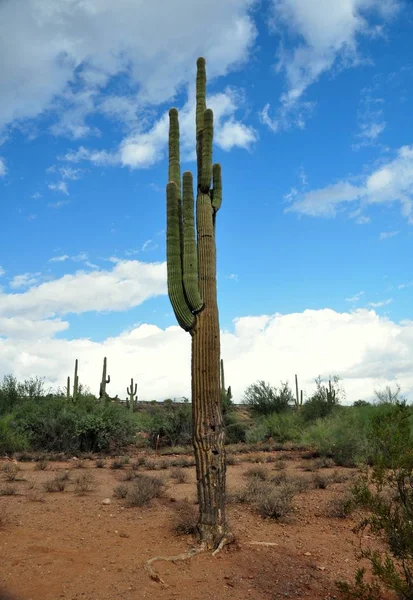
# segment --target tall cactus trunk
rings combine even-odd
[[[196,236],[195,231],[193,183],[192,173],[184,172],[181,183],[178,113],[176,109],[170,109],[169,146],[169,168],[167,190],[167,252],[168,294],[179,325],[192,336],[191,384],[192,396],[193,442],[196,463],[197,487],[200,512],[198,526],[200,540],[205,549],[215,550],[231,539],[227,526],[225,514],[225,491],[226,469],[220,379],[220,333],[217,300],[216,273],[215,218],[221,204],[222,195],[221,166],[212,163],[213,135],[213,112],[206,107],[206,82],[205,59],[199,58],[197,62],[196,119],[197,180],[196,215]]]
[[[198,219],[198,255],[199,285],[205,308],[197,316],[197,321],[192,333],[192,400],[193,422],[193,444],[195,453],[198,495],[200,510],[198,528],[202,542],[212,549],[217,547],[226,533],[225,497],[226,489],[226,471],[223,422],[221,402],[220,375],[220,336],[216,286],[216,255],[213,228],[211,202],[205,203],[198,197],[197,207]]]

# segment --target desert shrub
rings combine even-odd
[[[113,495],[117,498],[122,499],[126,498],[129,488],[127,485],[123,484],[120,484],[116,485],[113,491]]]
[[[265,441],[268,437],[268,431],[267,426],[265,422],[262,421],[257,423],[252,427],[246,431],[245,441],[248,445],[255,444]]]
[[[88,472],[84,472],[75,479],[75,492],[78,494],[85,494],[93,489],[96,483],[96,481],[92,473]]]
[[[16,494],[17,492],[17,488],[14,486],[13,486],[7,485],[9,486],[4,486],[0,488],[0,496],[11,496]]]
[[[248,386],[244,393],[243,403],[247,405],[253,415],[269,415],[273,413],[280,413],[289,410],[294,402],[294,398],[292,392],[287,383],[282,383],[279,389],[262,380],[260,380]]]
[[[19,382],[14,376],[9,374],[4,376],[3,380],[0,384],[0,415],[5,415],[13,412],[21,404],[28,400],[33,401],[37,401],[46,395],[46,391],[44,385],[44,379],[37,377],[28,379],[23,382]]]
[[[35,470],[46,470],[48,466],[48,460],[44,460],[46,459],[36,462],[34,469],[35,467]]]
[[[233,454],[227,452],[225,458],[227,466],[228,465],[233,465],[237,464],[238,461],[237,460]]]
[[[250,480],[245,488],[238,492],[237,497],[238,501],[251,504],[262,517],[268,518],[279,519],[288,515],[293,509],[292,501],[297,491],[295,487],[290,483],[285,482],[277,485],[269,481],[263,481],[255,477]]]
[[[133,469],[129,469],[125,471],[124,471],[121,477],[121,480],[124,481],[130,481],[134,479],[135,477],[135,473]]]
[[[288,477],[285,471],[282,471],[272,476],[271,481],[274,485],[279,485],[287,481]]]
[[[130,507],[139,506],[143,506],[150,503],[152,499],[160,497],[163,493],[165,486],[164,482],[160,479],[142,474],[138,474],[133,484],[129,486],[125,499],[126,501],[126,505]]]
[[[263,421],[267,429],[267,436],[274,441],[282,444],[288,441],[293,442],[300,442],[302,435],[302,428],[300,416],[297,412],[285,412],[279,414],[275,413],[267,416]]]
[[[178,468],[173,468],[170,475],[172,479],[176,480],[176,482],[182,484],[187,482],[188,480],[188,476],[186,472],[181,468],[177,467]]]
[[[169,446],[173,447],[178,445],[181,446],[190,444],[192,437],[192,411],[190,403],[179,404],[171,401],[160,405],[156,404],[147,409],[143,414],[139,415],[139,429],[147,434],[150,445],[154,448],[159,435],[159,447]]]
[[[27,401],[17,408],[14,421],[17,430],[29,439],[30,445],[34,450],[39,449],[55,452],[67,452],[75,454],[81,452],[97,452],[112,449],[120,449],[133,440],[134,430],[134,422],[130,413],[116,403],[100,402],[90,397],[84,397],[81,401],[74,403],[63,397],[54,396],[43,398],[36,402]]]
[[[225,444],[233,444],[242,443],[246,441],[246,437],[249,426],[248,422],[246,422],[240,419],[236,411],[232,410],[225,413],[224,416],[225,440]]]
[[[96,459],[95,464],[96,468],[104,468],[105,466],[105,460],[101,458],[97,458],[99,459]]]
[[[336,586],[341,593],[344,600],[381,600],[382,598],[381,588],[377,581],[369,583],[364,580],[364,577],[366,570],[365,568],[358,568],[355,577],[355,583],[350,583],[342,581],[336,581]]]
[[[192,504],[187,501],[183,501],[177,505],[175,509],[174,526],[175,531],[179,534],[189,535],[190,534],[195,534],[197,531],[197,527],[199,512],[198,508],[193,504]]]
[[[327,505],[326,513],[329,517],[340,518],[346,518],[354,511],[355,505],[353,496],[348,492],[340,496],[330,499]]]
[[[315,473],[312,478],[312,482],[315,489],[326,489],[328,485],[330,482],[328,477],[319,473]]]
[[[369,559],[374,576],[385,586],[406,600],[413,598],[413,458],[410,408],[403,402],[392,405],[387,404],[372,417],[370,436],[374,449],[373,468],[365,470],[354,484],[352,489],[355,502],[365,510],[365,517],[358,527],[358,531],[362,533],[367,529],[384,540],[388,546],[386,551],[362,549],[361,556]]]
[[[49,493],[62,492],[67,488],[68,480],[59,475],[51,479],[47,480],[43,483],[43,487],[45,491]]]
[[[10,482],[14,482],[16,480],[19,470],[20,472],[20,467],[15,463],[5,463],[3,466],[3,471],[5,475],[6,480]]]
[[[123,469],[128,462],[129,462],[129,458],[128,456],[126,461],[126,457],[120,457],[113,460],[110,466],[110,468],[116,470]]]
[[[300,410],[300,416],[305,422],[314,421],[318,419],[324,418],[332,414],[337,407],[339,407],[341,400],[345,398],[345,394],[339,383],[339,377],[335,376],[330,381],[328,386],[323,384],[323,380],[319,377],[315,380],[316,384],[316,390],[312,396],[304,403]]]
[[[268,471],[263,467],[251,467],[246,471],[244,472],[244,476],[250,478],[257,478],[263,481],[267,479],[268,477]]]
[[[356,466],[360,463],[370,461],[373,453],[372,441],[368,436],[371,420],[372,411],[379,409],[366,407],[356,408],[342,408],[339,413],[333,414],[326,418],[318,420],[310,425],[303,433],[303,441],[309,445],[313,446],[324,456],[331,457],[338,466]]]
[[[13,414],[9,414],[4,416],[0,416],[0,454],[12,454],[12,453],[29,449],[30,445],[28,437],[22,432],[17,430]]]

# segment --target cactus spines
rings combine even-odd
[[[137,400],[137,383],[134,384],[134,381],[132,377],[130,387],[127,387],[127,393],[129,396],[129,408],[131,412],[134,412],[135,404]]]
[[[299,395],[298,378],[296,374],[295,377],[296,395],[295,402],[295,406],[296,410],[299,410],[301,407],[303,403],[303,391],[301,390]]]
[[[107,393],[106,392],[106,385],[110,383],[110,376],[111,375],[107,376],[107,359],[108,358],[104,357],[102,375],[99,392],[99,399],[104,399],[108,397]]]
[[[78,398],[79,390],[78,366],[78,359],[76,359],[75,362],[74,376],[73,389],[73,402],[76,402]]]
[[[220,333],[217,301],[216,274],[215,215],[221,204],[222,196],[221,170],[219,165],[212,166],[213,128],[213,112],[206,107],[206,81],[205,58],[199,58],[197,62],[196,95],[196,142],[197,162],[196,237],[195,232],[192,177],[188,172],[183,175],[183,191],[181,197],[180,167],[176,163],[179,153],[179,124],[176,108],[169,111],[169,177],[166,189],[167,203],[167,262],[168,294],[179,325],[191,334],[192,344],[191,379],[193,430],[193,442],[196,464],[199,511],[198,530],[201,542],[206,549],[216,549],[232,538],[226,521],[225,506],[226,473],[220,375]],[[215,190],[211,189],[211,178]]]

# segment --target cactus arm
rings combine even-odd
[[[204,126],[202,142],[202,168],[200,186],[201,193],[208,193],[211,185],[212,171],[212,157],[213,135],[213,113],[211,109],[206,109],[204,113]]]
[[[204,304],[201,297],[198,284],[198,274],[197,247],[195,237],[194,212],[193,180],[192,173],[188,171],[183,174],[183,281],[186,298],[191,312],[196,313],[203,309]]]
[[[168,172],[168,182],[175,182],[179,191],[181,187],[180,166],[179,130],[178,112],[176,108],[172,108],[169,112],[169,149]]]
[[[222,200],[222,182],[221,165],[218,163],[214,163],[212,170],[213,188],[211,192],[212,198],[212,205],[216,213],[221,206]]]
[[[180,219],[179,210],[179,202],[177,186],[173,181],[167,184],[167,276],[168,294],[176,317],[180,326],[186,331],[191,331],[195,324],[195,317],[192,313],[188,305],[184,292],[182,272],[181,253]]]
[[[196,142],[197,164],[197,171],[198,175],[197,180],[197,186],[199,188],[202,169],[202,153],[203,139],[204,117],[204,113],[206,109],[206,74],[205,59],[201,57],[197,61],[196,92]]]

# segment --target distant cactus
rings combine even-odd
[[[107,376],[107,358],[105,357],[104,356],[102,375],[99,392],[99,399],[103,400],[109,398],[106,392],[106,385],[110,383],[110,376],[111,375]]]
[[[68,376],[67,379],[66,393],[66,397],[69,402],[70,398],[70,376]]]
[[[137,383],[134,384],[134,381],[132,377],[130,387],[127,387],[127,393],[129,396],[129,400],[127,403],[128,409],[132,412],[134,412],[137,400]]]
[[[325,390],[327,403],[331,404],[335,404],[336,402],[336,391],[333,387],[330,379],[329,381],[329,385],[325,387]]]
[[[224,362],[222,358],[220,362],[221,372],[221,395],[222,409],[225,414],[227,412],[232,403],[232,396],[231,385],[226,390],[225,385]]]
[[[301,407],[303,403],[303,391],[301,390],[299,395],[298,379],[296,374],[295,376],[296,394],[295,402],[295,406],[296,410],[299,410]]]
[[[76,359],[75,362],[74,378],[73,387],[73,402],[75,402],[78,400],[79,392],[79,388],[78,367],[78,359]]]
[[[206,78],[205,59],[201,57],[197,61],[196,94],[196,152],[197,156],[196,215],[194,209],[193,178],[191,172],[185,172],[181,180],[178,111],[173,107],[169,112],[169,170],[166,190],[167,202],[167,274],[168,294],[179,325],[192,336],[191,380],[193,427],[193,442],[196,464],[199,511],[198,531],[201,542],[206,549],[215,549],[222,546],[232,538],[226,520],[225,505],[226,473],[224,435],[220,379],[220,333],[217,301],[215,225],[217,212],[221,206],[222,194],[221,166],[212,163],[213,145],[213,111],[206,106]]]

